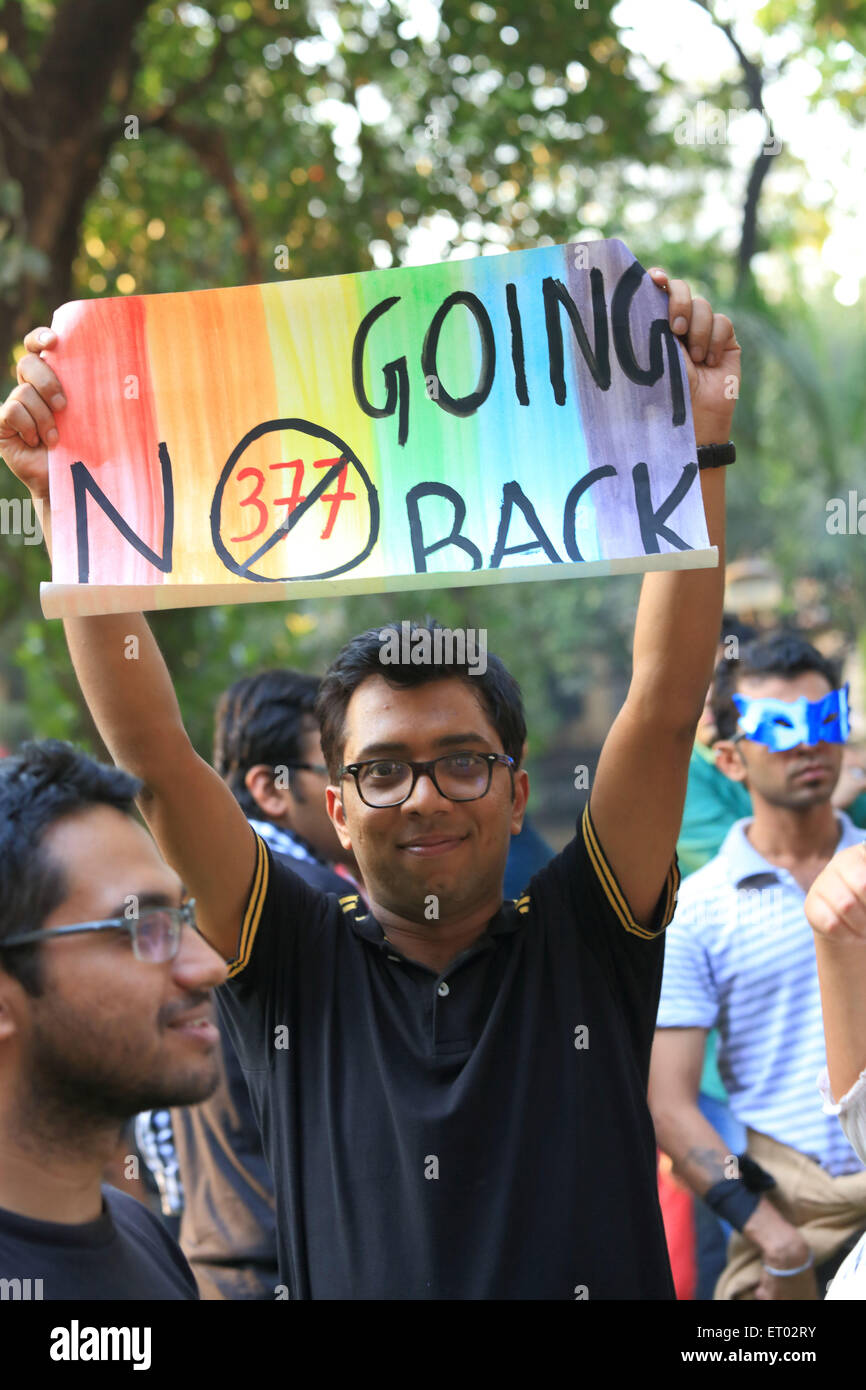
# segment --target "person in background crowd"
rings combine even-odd
[[[511,839],[506,867],[503,889],[504,898],[516,900],[527,887],[533,875],[554,857],[554,851],[531,822],[528,813],[524,818],[520,832]]]
[[[719,737],[712,706],[714,682],[710,682],[689,765],[689,775],[682,823],[677,845],[677,852],[683,879],[715,857],[733,822],[751,814],[752,806],[747,787],[726,776],[717,765],[714,745]],[[730,658],[737,659],[742,646],[758,636],[755,628],[727,612],[724,616],[716,656],[716,665]]]
[[[833,794],[833,804],[837,809],[846,810],[852,821],[860,828],[866,828],[866,745],[861,741],[850,740],[843,750],[843,759],[839,780]]]
[[[220,698],[216,709],[213,766],[231,789],[256,833],[278,854],[309,867],[301,876],[314,887],[340,895],[363,886],[354,854],[340,844],[327,813],[324,790],[328,780],[314,707],[320,679],[298,671],[277,669],[238,679]]]
[[[837,854],[815,880],[806,899],[805,912],[814,934],[826,1040],[827,1065],[817,1078],[825,1113],[838,1116],[843,1132],[862,1162],[866,1165],[866,840]],[[842,1264],[827,1290],[827,1300],[866,1300],[866,1234]]]
[[[176,1240],[180,1240],[181,1220],[184,1208],[184,1195],[171,1112],[168,1108],[142,1112],[134,1118],[134,1147],[141,1159],[142,1174],[149,1191],[154,1194],[165,1226]],[[217,1014],[216,1022],[219,1028],[219,1018]]]
[[[138,1116],[138,1139],[159,1187],[164,1215],[180,1217],[179,1242],[195,1274],[202,1299],[273,1300],[278,1284],[273,1183],[266,1162],[246,1080],[230,1037],[220,1018],[219,1082],[212,1096],[198,1106]],[[353,857],[344,852],[325,809],[325,775],[314,707],[320,682],[314,675],[278,668],[238,680],[220,696],[215,713],[213,765],[231,789],[251,824],[280,858],[311,887],[342,897],[356,888],[361,876]]]
[[[716,856],[725,837],[736,820],[749,816],[753,808],[747,787],[727,777],[716,765],[714,747],[718,735],[712,710],[713,682],[710,683],[691,758],[683,819],[676,849],[683,879]],[[697,1300],[709,1299],[724,1266],[731,1228],[696,1197],[690,1205],[694,1228],[695,1281],[694,1296]],[[735,1153],[745,1147],[745,1129],[731,1115],[726,1092],[717,1067],[718,1032],[713,1028],[707,1037],[698,1104],[703,1115]],[[716,663],[730,656],[737,657],[741,646],[758,635],[754,627],[727,613],[723,617]]]
[[[755,815],[732,826],[717,856],[683,882],[668,940],[650,1081],[650,1101],[659,1142],[681,1176],[735,1230],[715,1298],[817,1298],[817,1278],[827,1278],[866,1224],[866,1176],[841,1132],[810,1105],[814,1077],[825,1058],[813,940],[803,910],[806,891],[835,851],[861,838],[850,819],[831,805],[848,733],[847,689],[838,690],[836,668],[800,637],[784,633],[757,640],[717,667],[712,705],[718,730],[717,763],[726,775],[749,786]],[[747,1127],[747,1153],[738,1160],[698,1107],[698,1088],[707,1029],[719,1027],[719,1063],[734,1117]]]
[[[683,878],[714,858],[735,821],[752,815],[752,805],[747,785],[731,780],[716,764],[715,745],[719,737],[712,709],[713,686],[711,682],[692,754],[682,827],[676,848]],[[710,1299],[726,1260],[726,1246],[733,1229],[696,1197],[693,1202],[696,1275],[694,1298]],[[733,1117],[717,1063],[718,1030],[709,1030],[700,1083],[699,1110],[734,1153],[746,1146],[745,1128]],[[862,749],[850,742],[844,745],[842,771],[832,796],[833,806],[847,811],[854,824],[866,827],[866,760]],[[757,630],[731,614],[724,614],[716,661],[737,657],[741,646],[757,637]],[[681,1273],[675,1265],[675,1279]]]
[[[200,1102],[216,1085],[215,1051],[220,1037],[213,1023],[211,990],[225,980],[226,965],[194,929],[194,912],[177,875],[161,859],[149,835],[130,813],[142,784],[123,771],[100,765],[67,745],[46,740],[0,762],[0,1278],[40,1282],[36,1299],[196,1299],[196,1282],[179,1248],[147,1206],[100,1180],[127,1122],[141,1107]]]

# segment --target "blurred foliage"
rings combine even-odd
[[[792,57],[804,58],[811,64],[816,78],[811,97],[813,105],[831,99],[858,121],[866,117],[866,0],[770,0],[759,11],[758,20],[769,35],[783,28],[799,41],[792,51]]]
[[[572,0],[541,0],[530,16],[520,4],[445,2],[435,36],[421,35],[408,13],[423,7],[382,3],[299,4],[278,11],[270,0],[233,0],[219,5],[152,5],[135,33],[132,90],[108,104],[103,121],[118,130],[97,191],[86,208],[75,274],[80,293],[116,293],[118,275],[131,275],[139,292],[155,292],[237,284],[248,278],[249,265],[239,241],[232,199],[238,196],[252,208],[261,278],[274,278],[276,247],[289,247],[291,275],[305,277],[372,267],[371,242],[379,242],[399,261],[411,228],[434,213],[454,220],[453,245],[490,240],[515,246],[571,236],[609,161],[628,158],[648,165],[670,156],[670,140],[651,132],[652,117],[668,86],[662,76],[651,93],[636,82],[610,16],[613,0],[598,0],[578,15]],[[192,127],[223,140],[236,189],[214,179],[186,137]]]

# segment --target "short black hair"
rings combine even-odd
[[[308,726],[315,727],[315,702],[319,687],[319,677],[287,669],[275,669],[239,679],[219,697],[215,713],[213,765],[228,785],[246,816],[261,819],[263,813],[246,786],[245,777],[250,768],[262,764],[274,768],[301,759],[301,739]]]
[[[737,639],[737,649],[750,641],[756,640],[759,634],[755,626],[739,619],[737,615],[726,611],[723,615],[720,634],[720,645],[733,638]]]
[[[840,677],[839,667],[796,632],[783,630],[754,639],[742,648],[738,658],[722,658],[715,670],[711,706],[719,739],[731,739],[736,731],[739,714],[730,696],[737,690],[738,680],[744,676],[779,676],[791,678],[814,670],[826,679],[832,689],[837,687]]]
[[[61,819],[93,806],[105,805],[132,815],[134,800],[143,787],[139,780],[121,769],[99,763],[80,750],[60,740],[51,739],[24,743],[18,754],[0,760],[0,962],[8,974],[13,975],[32,996],[43,991],[39,942],[3,951],[3,939],[20,930],[39,930],[46,917],[62,902],[67,892],[67,881],[62,866],[46,852],[42,839],[47,829]]]
[[[323,677],[316,705],[324,757],[332,782],[336,782],[344,759],[346,711],[352,695],[365,679],[375,675],[382,676],[394,688],[411,688],[443,679],[460,678],[478,696],[501,740],[504,752],[514,759],[515,768],[519,767],[526,737],[526,724],[520,686],[499,658],[487,652],[485,673],[476,673],[468,660],[416,664],[399,662],[384,664],[381,658],[384,643],[380,634],[385,629],[401,634],[403,619],[357,635],[341,650]],[[443,626],[428,616],[423,623],[409,621],[408,634],[410,645],[416,632],[425,631],[431,635]]]

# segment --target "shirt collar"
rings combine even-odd
[[[489,921],[485,930],[473,943],[473,947],[477,948],[487,944],[489,938],[513,933],[525,924],[525,918],[517,910],[513,901],[505,899]],[[356,906],[348,915],[351,927],[355,934],[383,949],[392,951],[396,948],[386,940],[383,928],[370,910],[360,916]]]
[[[720,851],[726,862],[729,881],[736,887],[749,878],[760,876],[780,879],[781,869],[767,860],[756,850],[747,837],[746,831],[753,822],[752,816],[735,821],[725,838]],[[835,809],[835,817],[841,831],[834,853],[864,840],[864,832],[857,828],[845,812]]]

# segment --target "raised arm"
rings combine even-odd
[[[866,1067],[866,847],[865,843],[840,851],[817,877],[806,898],[805,913],[815,933],[816,954],[822,1001],[829,1081],[833,1098],[838,1101],[847,1093]]]
[[[196,753],[188,737],[164,660],[142,614],[69,619],[64,628],[79,684],[99,732],[116,763],[140,778],[145,785],[139,806],[167,862],[178,872],[196,904],[201,932],[227,960],[234,958],[244,909],[256,867],[255,837],[234,797],[215,771]],[[24,342],[29,352],[18,364],[19,384],[0,409],[0,452],[41,508],[43,529],[50,554],[50,521],[47,451],[60,384],[55,374],[37,354],[57,341],[50,329],[30,332]],[[39,335],[49,333],[47,344]]]
[[[723,610],[724,586],[724,503],[725,467],[701,471],[700,478],[710,543],[719,549],[719,568],[647,573],[643,579],[634,635],[633,672],[628,695],[604,743],[591,794],[591,812],[598,836],[638,924],[649,926],[673,857],[685,799],[689,759],[714,664]],[[669,321],[684,343],[697,445],[727,442],[740,376],[740,350],[729,318],[713,312],[707,300],[692,297],[684,281],[669,281],[664,271],[650,271],[657,284],[669,291]]]

